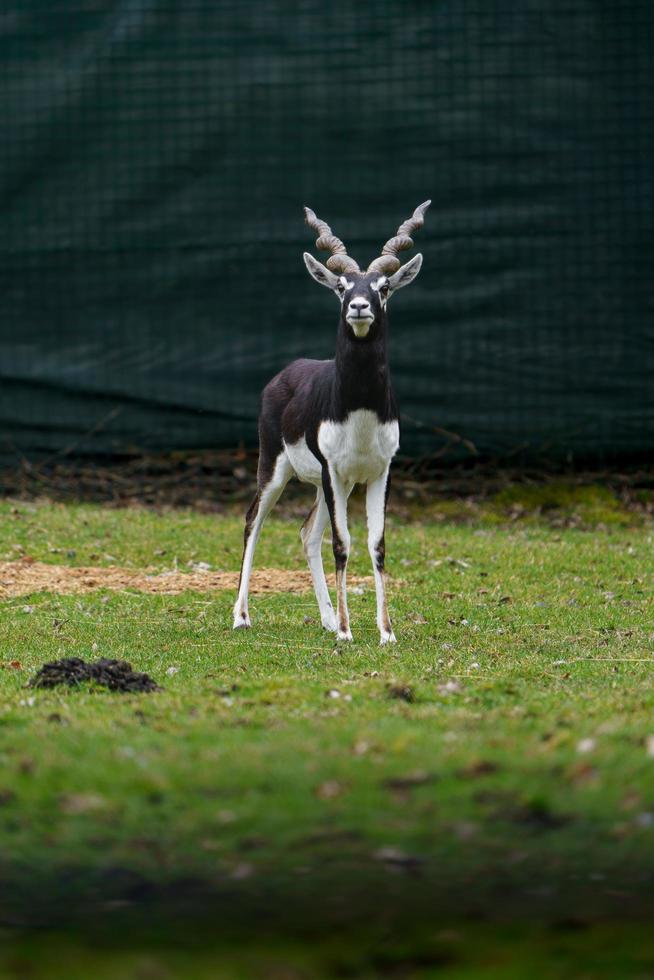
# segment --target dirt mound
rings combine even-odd
[[[66,594],[80,594],[102,589],[120,591],[128,589],[157,594],[177,594],[187,591],[208,592],[238,588],[238,573],[218,571],[168,572],[157,573],[149,570],[133,570],[115,566],[103,567],[74,567],[50,564],[24,558],[17,561],[0,562],[0,598],[8,598],[45,591]],[[250,591],[255,594],[277,592],[300,594],[312,590],[310,572],[301,570],[293,571],[272,568],[255,570],[252,575]],[[350,584],[374,585],[372,577],[354,577],[349,577]],[[334,587],[334,575],[328,577],[329,584]]]
[[[79,658],[64,658],[56,661],[46,663],[29,682],[30,687],[50,689],[60,685],[74,687],[89,681],[105,686],[111,690],[125,693],[158,691],[162,689],[148,674],[133,671],[130,663],[113,659],[102,658],[94,662],[87,662]]]

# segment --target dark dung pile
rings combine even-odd
[[[88,680],[104,686],[112,690],[126,693],[158,691],[162,689],[148,674],[133,671],[130,662],[102,658],[94,662],[87,662],[79,658],[73,657],[62,659],[44,664],[29,683],[30,687],[51,689],[62,684],[73,688]]]

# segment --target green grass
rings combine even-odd
[[[651,949],[634,938],[633,926],[616,924],[610,950],[587,975],[577,970],[601,944],[597,922],[651,916],[654,861],[654,640],[651,525],[599,491],[579,498],[565,492],[550,506],[506,491],[462,524],[441,513],[422,525],[390,516],[387,540],[396,648],[378,647],[373,592],[350,595],[354,644],[338,645],[318,627],[312,595],[252,597],[252,631],[230,631],[231,593],[160,596],[104,592],[81,596],[42,594],[2,601],[0,617],[0,919],[13,929],[73,927],[102,944],[119,922],[135,946],[115,975],[139,976],[140,944],[172,936],[215,933],[217,919],[226,937],[256,920],[261,948],[223,947],[224,976],[309,976],[301,936],[312,935],[320,970],[350,969],[350,975],[385,975],[379,949],[408,976],[517,977],[508,949],[524,964],[552,943],[551,923],[574,923],[578,930],[554,933],[561,958],[552,976],[649,976]],[[216,569],[236,569],[240,558],[241,518],[9,501],[0,505],[0,555],[71,564],[118,564],[162,570],[204,560]],[[160,694],[123,696],[96,690],[38,692],[24,684],[43,661],[72,655],[125,657],[165,686]],[[304,567],[296,520],[271,520],[264,531],[256,564],[286,568]],[[189,973],[178,950],[152,976],[214,976],[211,953]],[[44,949],[60,943],[59,963],[66,964],[71,937],[14,947],[38,971]],[[361,519],[354,521],[352,572],[369,574]],[[552,511],[568,519],[583,511],[583,529],[552,526]],[[332,928],[344,932],[339,954],[321,935]],[[526,933],[512,936],[508,922],[524,921]],[[21,973],[0,958],[8,978]],[[100,955],[93,943],[80,958]],[[410,701],[392,695],[408,687]]]
[[[252,940],[259,927],[255,924],[249,937],[213,944],[204,938],[202,943],[130,943],[116,950],[115,945],[46,933],[13,942],[11,950],[0,948],[0,975],[4,978],[29,978],[33,980],[152,980],[305,980],[340,977],[381,978],[391,977],[448,980],[521,980],[536,977],[546,980],[594,980],[598,978],[650,980],[654,963],[654,942],[645,930],[633,925],[604,923],[581,928],[564,923],[551,927],[533,926],[481,925],[467,921],[452,923],[445,921],[427,929],[405,930],[402,934],[359,932],[306,937],[302,940],[270,937],[264,943]]]

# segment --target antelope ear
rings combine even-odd
[[[418,253],[415,257],[398,269],[394,274],[389,277],[389,285],[391,292],[410,284],[415,278],[420,270],[423,259],[422,253]]]
[[[317,260],[309,252],[304,252],[303,256],[306,267],[313,279],[322,285],[335,291],[339,280],[339,277],[333,273]]]

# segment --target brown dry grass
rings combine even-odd
[[[46,591],[64,594],[81,594],[103,589],[118,591],[129,589],[155,594],[177,594],[187,591],[207,592],[238,588],[238,572],[206,571],[181,572],[171,571],[160,573],[146,570],[132,570],[117,566],[101,567],[74,567],[50,564],[28,559],[0,562],[0,598],[8,598]],[[277,592],[300,594],[311,590],[311,579],[308,571],[291,571],[274,568],[253,570],[250,591],[255,594]],[[349,580],[354,584],[373,584],[373,578],[352,576]],[[327,575],[328,583],[334,588],[334,576]]]

